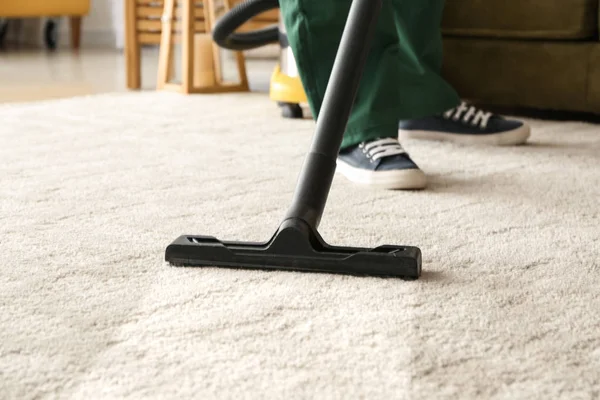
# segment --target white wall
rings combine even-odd
[[[122,48],[124,27],[123,4],[123,0],[91,0],[91,9],[89,15],[83,18],[82,47],[103,47]],[[69,29],[68,20],[62,19],[60,29],[60,46],[69,46]]]

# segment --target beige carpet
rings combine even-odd
[[[406,142],[406,147],[430,177],[429,190],[417,192],[368,191],[337,176],[320,230],[331,244],[368,246],[389,243],[421,246],[424,256],[424,275],[417,281],[276,272],[172,268],[163,262],[164,248],[180,234],[210,234],[224,239],[263,240],[272,234],[289,204],[298,171],[313,131],[313,121],[284,121],[264,94],[183,97],[176,94],[123,94],[0,106],[0,399],[72,398],[77,399],[151,398],[156,399],[351,399],[598,399],[600,392],[600,127],[588,124],[533,121],[531,145],[515,148],[468,148],[436,143]]]

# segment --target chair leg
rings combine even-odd
[[[139,46],[130,47],[125,50],[127,88],[134,90],[141,88],[141,50]]]
[[[249,85],[246,67],[246,62],[244,53],[240,51],[233,52],[234,53],[238,69],[239,85],[239,89],[242,91],[249,91]],[[215,68],[214,66],[216,80],[218,85],[224,84],[221,66],[221,51],[217,44],[213,44],[214,54],[214,60]],[[205,4],[207,5],[205,13],[205,18],[208,23],[209,32],[211,32],[217,20],[216,13],[216,8],[213,0],[206,0]],[[226,12],[229,12],[232,7],[231,0],[223,0],[223,4]]]
[[[70,19],[71,42],[71,43],[74,50],[80,50],[81,40],[82,20],[82,16],[71,16]]]
[[[159,50],[159,58],[156,90],[162,90],[168,84],[172,77],[174,68],[174,57],[172,55],[172,29],[173,17],[175,13],[175,0],[165,0],[163,10],[161,33],[161,40]]]
[[[128,89],[136,90],[141,88],[141,53],[140,44],[137,39],[136,16],[136,0],[124,0],[124,8],[125,40],[124,47],[126,71],[126,85]]]

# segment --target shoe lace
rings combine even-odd
[[[397,139],[389,138],[383,138],[385,139],[380,139],[369,142],[364,142],[359,145],[365,155],[373,162],[374,162],[382,158],[406,153],[406,152],[398,141]]]
[[[482,129],[487,128],[489,121],[493,114],[491,112],[487,112],[465,102],[461,102],[460,105],[447,111],[443,114],[446,119],[451,119],[455,121],[461,121],[466,124],[470,124],[474,126],[478,126]]]

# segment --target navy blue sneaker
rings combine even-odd
[[[352,182],[385,189],[423,189],[426,185],[426,176],[412,160],[396,138],[384,138],[361,143],[355,146],[341,150],[337,160],[337,170]]]
[[[401,121],[399,127],[399,139],[418,139],[446,141],[470,145],[480,144],[485,145],[516,145],[524,143],[530,135],[530,127],[522,122],[508,119],[490,112],[485,111],[463,102],[457,107],[449,110],[441,115],[410,120]]]

